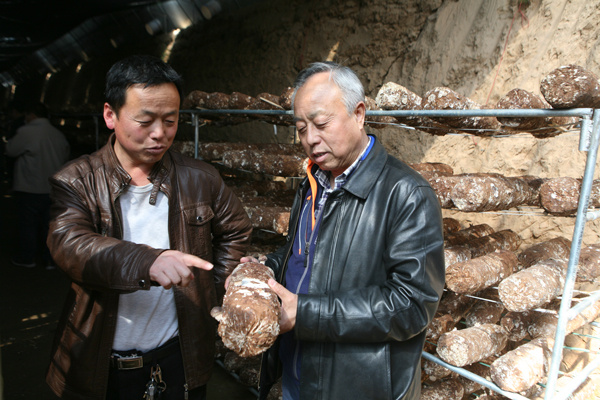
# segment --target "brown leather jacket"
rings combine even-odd
[[[151,288],[149,269],[162,250],[122,240],[121,211],[117,200],[124,187],[130,183],[130,177],[120,165],[113,150],[114,134],[108,144],[94,154],[76,159],[50,178],[53,202],[48,243],[55,261],[72,281],[54,341],[47,381],[53,391],[63,399],[105,399],[112,343],[115,331],[119,294]],[[252,229],[248,218],[239,200],[223,182],[216,169],[205,163],[169,150],[154,168],[149,178],[154,185],[151,203],[160,189],[169,199],[169,237],[172,249],[193,254],[214,264],[213,271],[194,269],[195,277],[189,287],[174,287],[179,330],[186,380],[190,390],[207,383],[214,364],[215,321],[210,315],[211,308],[221,302],[224,291],[224,281],[244,254]]]

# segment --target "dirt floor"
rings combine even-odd
[[[0,350],[4,388],[4,398],[0,392],[0,400],[27,399],[45,400],[58,398],[50,391],[45,382],[45,372],[49,361],[51,344],[64,299],[70,282],[59,270],[47,271],[43,267],[31,268],[18,267],[11,264],[10,258],[17,244],[15,234],[17,225],[14,200],[8,192],[6,182],[1,182],[0,187],[0,269],[2,276],[0,283]],[[215,366],[213,376],[208,385],[208,399],[243,400],[255,399],[251,392],[220,367]]]

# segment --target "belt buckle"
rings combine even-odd
[[[143,367],[143,357],[139,356],[137,357],[124,357],[116,358],[116,365],[117,369],[122,370],[129,370],[141,368]]]

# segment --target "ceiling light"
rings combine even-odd
[[[117,48],[122,45],[126,43],[126,40],[124,36],[119,34],[113,37],[110,37],[109,41],[114,48]]]
[[[200,7],[200,10],[202,14],[205,19],[209,20],[215,15],[222,11],[222,9],[221,5],[218,1],[214,0],[212,0]]]
[[[161,21],[157,19],[155,19],[145,24],[145,28],[148,33],[148,34],[153,35],[162,31],[163,27]]]
[[[173,23],[177,28],[184,29],[192,25],[192,21],[188,17],[178,2],[174,1],[163,3],[163,9],[166,15],[170,18]]]

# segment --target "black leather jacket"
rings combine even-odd
[[[332,193],[325,204],[315,252],[308,294],[299,294],[295,332],[295,338],[303,341],[300,399],[420,399],[420,359],[425,337],[425,329],[433,317],[442,294],[445,276],[441,209],[434,191],[418,173],[388,154],[380,143],[376,142],[366,159],[342,188]],[[290,219],[290,234],[286,245],[268,257],[267,265],[273,268],[279,280],[283,281],[301,207],[308,185],[305,179],[297,192]],[[260,398],[264,399],[277,375],[278,361],[277,343],[264,355],[261,376]]]

